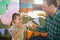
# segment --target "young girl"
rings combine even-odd
[[[12,15],[12,24],[10,29],[12,33],[12,40],[24,40],[24,32],[26,29],[26,25],[22,25],[22,19],[20,15],[21,14],[15,13]]]

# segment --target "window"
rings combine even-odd
[[[34,0],[34,4],[43,4],[43,0]]]

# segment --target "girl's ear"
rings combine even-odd
[[[14,19],[12,23],[15,23],[17,21],[15,20]]]
[[[15,20],[12,21],[15,22]]]

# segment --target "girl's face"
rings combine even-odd
[[[20,16],[16,16],[16,20],[15,18],[14,23],[20,25],[22,22],[22,18]]]

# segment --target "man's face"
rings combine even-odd
[[[50,6],[49,7],[45,1],[43,4],[43,11],[47,12],[46,13],[46,15],[49,15],[51,11]]]

